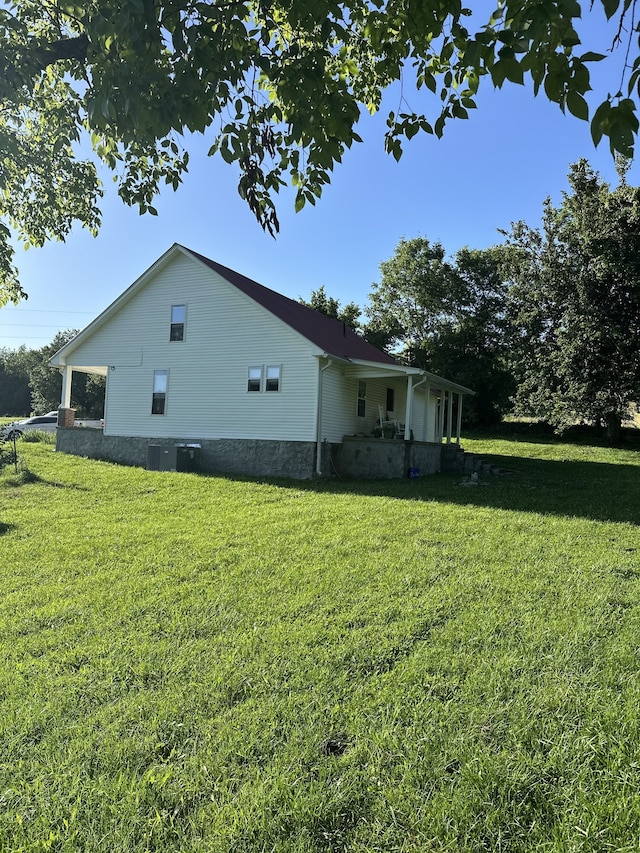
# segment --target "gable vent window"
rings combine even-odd
[[[262,368],[259,366],[248,367],[248,377],[247,390],[250,392],[261,392],[262,376]]]
[[[266,384],[265,389],[267,392],[280,390],[281,370],[280,365],[271,365],[266,367]]]
[[[183,341],[185,338],[186,305],[172,305],[171,310],[170,341]]]
[[[166,407],[167,388],[168,380],[168,370],[155,370],[154,374],[152,404],[152,415],[164,415]]]

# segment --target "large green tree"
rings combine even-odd
[[[16,349],[0,348],[0,416],[27,416],[33,412],[41,414],[59,407],[61,398],[62,378],[58,370],[51,368],[48,359],[76,334],[76,330],[67,330],[56,334],[52,342],[38,349],[27,349],[24,345]],[[79,418],[101,418],[104,410],[105,377],[74,372],[71,391],[72,407],[76,409]]]
[[[583,51],[577,29],[584,8],[575,0],[504,0],[475,11],[454,0],[172,0],[7,0],[0,8],[0,298],[18,299],[23,295],[12,260],[11,230],[24,242],[40,245],[52,237],[63,240],[76,220],[95,232],[100,224],[98,162],[115,172],[123,200],[153,214],[153,199],[163,183],[177,187],[187,166],[189,133],[211,132],[211,150],[239,168],[239,191],[264,228],[275,234],[278,228],[274,197],[285,182],[296,187],[296,208],[315,201],[347,148],[360,139],[355,129],[362,110],[377,111],[385,89],[397,80],[434,93],[432,115],[406,107],[388,114],[387,150],[398,159],[403,140],[423,131],[441,136],[448,120],[467,116],[483,78],[496,86],[528,80],[563,110],[588,119],[589,63],[603,58],[611,43],[607,35],[601,53]],[[635,115],[640,69],[634,19],[635,0],[599,0],[608,18],[617,17],[626,80],[596,110],[591,123],[594,142],[608,135],[612,149],[630,155],[639,123]]]
[[[59,331],[50,344],[30,352],[31,356],[28,374],[31,397],[31,410],[39,414],[58,408],[61,400],[62,378],[60,372],[49,365],[50,358],[64,345],[76,335],[78,330]],[[102,418],[104,410],[105,378],[101,376],[87,374],[74,371],[71,389],[71,405],[76,411],[76,416],[82,418]]]
[[[640,398],[640,189],[628,186],[623,179],[619,187],[613,191],[583,159],[570,168],[569,189],[558,207],[547,200],[540,230],[517,222],[508,235],[511,280],[510,303],[514,324],[514,361],[518,377],[517,410],[521,413],[545,418],[560,431],[581,420],[604,425],[611,440],[619,440],[621,422]]]
[[[31,410],[31,397],[29,383],[29,371],[34,361],[34,350],[28,350],[24,345],[16,349],[0,348],[0,416],[27,416]]]
[[[332,297],[327,294],[324,286],[320,286],[318,290],[312,291],[309,301],[299,298],[301,303],[325,315],[344,323],[349,327],[355,330],[359,330],[360,326],[359,319],[362,313],[360,307],[353,301],[342,306],[339,300]]]
[[[447,259],[443,246],[421,237],[400,241],[392,258],[380,264],[381,280],[373,286],[368,309],[367,338],[386,344],[386,348],[411,364],[464,384],[476,391],[476,395],[465,408],[465,421],[486,424],[496,422],[508,407],[513,387],[507,364],[507,322],[505,312],[506,289],[501,273],[501,252],[496,249],[478,250],[462,249],[451,259]]]

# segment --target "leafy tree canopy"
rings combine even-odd
[[[58,408],[61,399],[62,379],[60,373],[49,365],[50,357],[76,335],[78,330],[66,330],[57,333],[51,343],[38,349],[27,349],[24,345],[17,349],[0,348],[0,416],[27,416],[31,413],[42,414]],[[76,409],[78,418],[102,418],[104,409],[105,379],[101,376],[74,372],[71,390],[72,407]]]
[[[178,186],[188,165],[187,134],[212,131],[211,151],[239,167],[239,191],[264,228],[273,233],[279,230],[274,198],[285,182],[296,188],[296,209],[316,201],[345,150],[360,139],[355,129],[362,108],[375,112],[388,85],[408,77],[434,94],[435,112],[429,116],[408,109],[388,114],[387,151],[399,159],[403,141],[421,131],[441,136],[449,119],[467,117],[483,77],[497,87],[530,79],[535,89],[577,117],[588,119],[589,63],[603,59],[604,53],[583,52],[575,26],[583,11],[577,0],[499,0],[494,11],[473,13],[457,0],[427,3],[422,0],[117,0],[4,0],[0,12],[0,298],[16,300],[24,296],[11,260],[10,229],[27,244],[41,245],[50,238],[64,239],[75,220],[95,232],[100,226],[100,185],[95,164],[102,163],[116,174],[122,200],[154,214],[152,202],[161,185]],[[595,144],[606,135],[613,150],[630,156],[638,126],[636,107],[640,70],[631,0],[600,0],[608,18],[619,16],[621,41],[629,70],[625,91],[612,93],[597,109],[590,123]],[[93,154],[84,157],[87,138]]]
[[[359,321],[361,310],[355,302],[351,302],[342,307],[340,302],[326,293],[324,286],[321,286],[318,290],[312,291],[309,302],[301,298],[299,301],[303,304],[332,318],[341,321],[354,330],[358,330],[360,326]]]
[[[514,224],[507,237],[507,254],[510,275],[509,302],[515,330],[514,353],[518,379],[517,412],[545,418],[560,431],[581,420],[606,424],[610,439],[618,440],[621,422],[640,398],[640,189],[628,186],[624,181],[613,191],[583,159],[571,167],[569,178],[570,190],[557,208],[546,201],[541,229],[532,228],[521,222]]]
[[[366,330],[368,339],[399,355],[411,364],[454,379],[478,392],[466,408],[466,419],[485,424],[496,422],[508,407],[513,388],[507,362],[506,288],[501,273],[502,252],[498,249],[474,250],[463,248],[450,259],[446,258],[443,246],[419,237],[400,241],[392,258],[380,264],[381,280],[373,286],[367,313],[369,320]]]

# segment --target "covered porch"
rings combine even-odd
[[[369,401],[369,416],[363,424],[365,433],[370,432],[372,436],[376,427],[383,427],[384,423],[395,423],[398,427],[393,437],[407,441],[411,440],[434,443],[460,444],[464,396],[474,395],[473,390],[422,369],[400,365],[384,365],[362,362],[352,362],[346,373],[354,378],[358,386],[358,404],[365,400],[365,412]],[[381,384],[385,389],[384,393],[380,393]]]
[[[106,376],[108,372],[108,367],[92,366],[81,366],[65,364],[63,365],[56,365],[62,377],[62,384],[60,404],[58,408],[58,425],[62,427],[73,427],[75,423],[75,410],[71,408],[71,395],[73,375],[74,371],[81,373]],[[82,422],[87,424],[90,422],[86,421]],[[92,426],[96,425],[91,421]]]
[[[460,448],[464,397],[475,393],[471,389],[427,371],[401,364],[373,362],[354,359],[337,361],[326,356],[320,365],[316,471],[317,476],[326,476],[333,473],[350,478],[385,478],[406,477],[410,472],[419,470],[421,474],[435,473],[449,467],[449,461],[462,452]]]

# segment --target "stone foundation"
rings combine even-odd
[[[215,440],[199,440],[179,438],[163,439],[104,435],[100,429],[57,428],[56,450],[70,454],[147,468],[150,445],[170,446],[199,444],[193,461],[197,470],[206,473],[308,479],[316,477],[316,444],[312,442],[219,439]],[[456,445],[366,437],[345,436],[341,444],[323,443],[321,449],[322,477],[336,476],[352,479],[389,479],[407,477],[410,469],[418,469],[418,477],[445,471],[463,470],[464,452]]]
[[[208,473],[243,475],[254,477],[263,476],[279,476],[298,479],[308,479],[315,476],[315,464],[316,444],[312,442],[295,442],[256,440],[235,440],[231,439],[209,440],[184,439],[180,437],[164,439],[104,435],[101,430],[76,428],[72,429],[57,429],[56,449],[65,453],[129,465],[147,467],[149,445],[173,446],[183,444],[200,444],[197,454],[197,470]]]
[[[389,479],[407,477],[410,468],[419,469],[419,477],[441,471],[442,444],[413,441],[379,439],[367,437],[344,436],[342,444],[335,449],[336,465],[341,476],[356,479]]]

